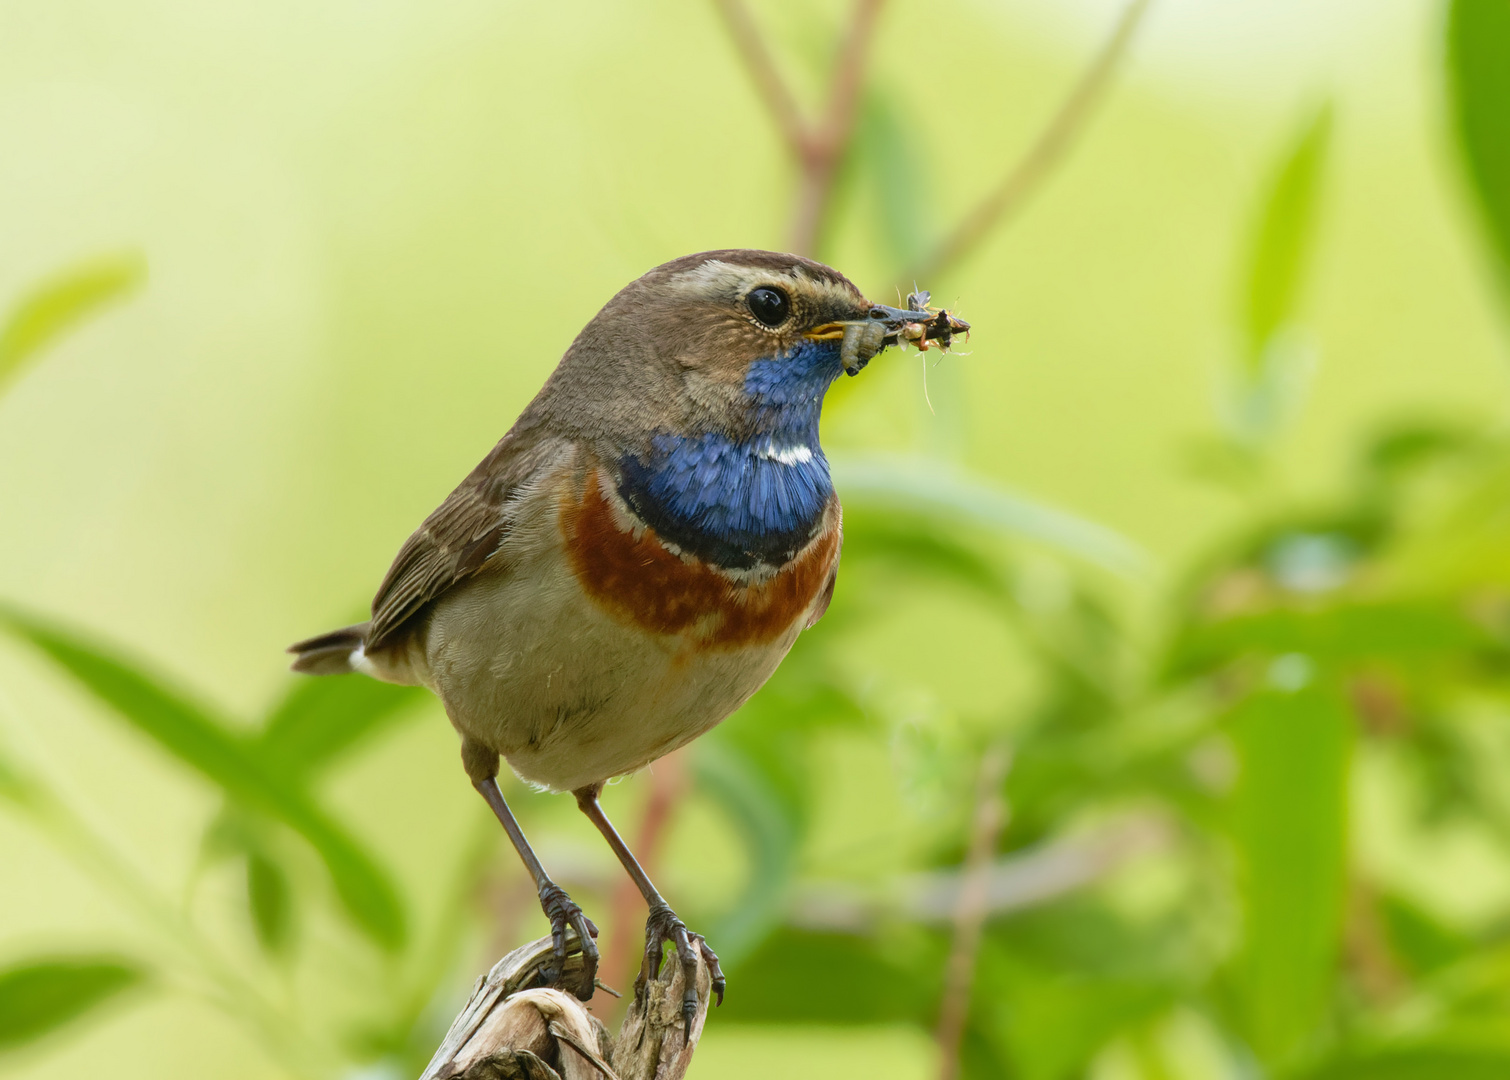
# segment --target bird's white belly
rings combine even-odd
[[[425,651],[432,683],[459,732],[500,752],[520,777],[556,790],[570,790],[636,770],[708,730],[744,703],[771,675],[796,638],[800,622],[775,639],[735,649],[703,650],[681,636],[655,635],[613,619],[582,590],[559,544],[546,542],[502,573],[482,576],[443,599],[429,622]]]

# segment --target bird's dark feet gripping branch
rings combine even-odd
[[[294,669],[318,675],[357,671],[386,681],[427,686],[439,695],[461,739],[465,771],[494,811],[533,878],[555,942],[555,968],[548,974],[584,999],[592,995],[597,962],[596,927],[544,871],[495,783],[501,755],[525,781],[573,794],[638,886],[649,907],[644,971],[653,978],[669,942],[688,977],[684,1012],[690,1033],[700,952],[721,1002],[725,983],[714,953],[676,917],[607,819],[597,800],[606,779],[638,770],[703,733],[737,709],[768,679],[800,633],[821,618],[833,593],[841,540],[841,509],[817,435],[824,392],[840,374],[856,374],[886,346],[903,342],[944,348],[969,326],[914,292],[905,310],[871,303],[838,271],[796,255],[726,249],[687,256],[653,269],[621,290],[581,331],[544,387],[499,443],[405,543],[373,600],[372,620],[296,644]],[[570,938],[581,946],[582,969],[568,976]]]
[[[692,933],[661,896],[602,810],[598,800],[602,784],[587,786],[575,792],[579,807],[598,828],[643,896],[649,909],[642,974],[644,978],[653,979],[660,975],[665,944],[671,944],[683,969],[684,981],[682,1009],[687,1040],[691,1039],[691,1030],[697,1007],[697,956],[699,951],[710,972],[712,989],[718,1005],[722,1005],[726,984],[718,958],[701,935]]]

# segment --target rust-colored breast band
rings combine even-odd
[[[840,542],[836,506],[827,517],[824,530],[779,572],[759,584],[743,584],[730,579],[713,566],[669,551],[649,528],[639,534],[621,528],[613,507],[601,488],[597,469],[589,470],[580,498],[568,496],[560,509],[560,525],[573,572],[586,593],[615,619],[655,634],[689,636],[703,649],[733,649],[771,642],[783,635],[804,615],[829,580]]]

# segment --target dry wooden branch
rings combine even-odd
[[[699,954],[697,961],[697,992],[698,1006],[688,1039],[681,1014],[684,982],[681,963],[665,962],[660,978],[638,980],[635,995],[613,1044],[612,1063],[621,1080],[678,1080],[685,1075],[703,1031],[711,994],[711,975]]]
[[[689,1038],[685,1035],[681,1010],[683,975],[680,963],[665,963],[659,976],[651,979],[643,968],[618,1036],[614,1038],[574,995],[538,986],[540,967],[551,959],[552,941],[548,935],[507,954],[479,981],[420,1080],[682,1080],[703,1030],[711,992],[710,975],[699,957],[697,976],[698,1008]],[[581,957],[569,932],[567,973],[580,970]]]

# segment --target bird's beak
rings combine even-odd
[[[927,349],[929,341],[935,341],[943,349],[947,350],[954,334],[969,332],[969,324],[943,310],[935,311],[928,306],[929,293],[917,292],[908,297],[909,308],[903,309],[877,304],[866,305],[851,319],[827,323],[806,331],[805,336],[814,340],[842,340],[841,359],[846,372],[854,376],[876,355],[886,347],[910,340],[921,349]]]

